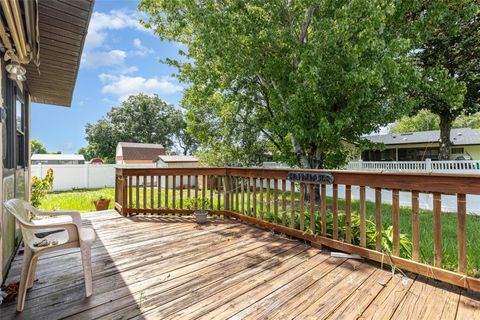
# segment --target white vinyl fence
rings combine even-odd
[[[115,168],[119,165],[109,164],[90,164],[68,165],[55,165],[40,164],[31,166],[31,175],[43,178],[50,167],[54,172],[54,177],[53,190],[56,191],[62,190],[98,188],[110,187],[114,187],[115,177]],[[154,168],[155,164],[150,165],[134,165],[134,167],[146,168]],[[132,165],[124,165],[124,167],[133,167]]]
[[[475,173],[480,174],[480,161],[476,160],[468,161],[459,161],[455,160],[447,161],[433,161],[427,158],[426,161],[365,161],[349,162],[345,168],[347,170],[382,171],[414,172],[452,173]]]

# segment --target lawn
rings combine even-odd
[[[81,189],[70,191],[49,193],[42,203],[41,209],[48,210],[66,210],[95,211],[93,201],[98,199],[102,196],[111,199],[110,208],[113,208],[114,188],[104,188],[102,189]],[[455,270],[457,266],[457,219],[455,213],[443,212],[442,217],[443,263],[443,267],[450,270]],[[468,274],[480,278],[480,216],[468,215],[467,220],[467,244]],[[433,264],[433,223],[432,212],[428,210],[420,210],[420,243],[421,261]],[[411,240],[411,209],[406,207],[400,207],[400,232]],[[392,206],[385,203],[382,207],[382,222],[384,230],[392,224]],[[367,201],[367,218],[374,222],[375,203]],[[272,220],[273,212],[273,190],[271,196],[271,214],[263,213],[267,219]],[[352,211],[359,211],[359,201],[352,201]],[[339,212],[343,211],[345,207],[344,199],[339,199]],[[305,214],[305,226],[309,226],[308,215],[308,207],[306,203]],[[154,188],[154,206],[158,206],[157,190]],[[176,208],[180,207],[179,193],[177,189],[176,198]],[[146,192],[146,204],[150,207],[150,192]],[[217,196],[214,192],[213,199],[213,207],[217,208]],[[163,189],[161,194],[162,208],[164,205],[165,195]],[[139,202],[143,205],[143,192],[139,192]],[[169,189],[169,203],[172,204],[173,194]],[[319,230],[319,215],[317,211],[317,230]],[[296,224],[298,228],[299,214],[297,210]],[[327,202],[330,209],[332,200],[330,197]],[[289,204],[290,195],[287,191],[287,205]],[[187,191],[184,189],[184,202],[187,197]],[[290,215],[290,210],[287,206],[287,219]],[[279,204],[279,215],[281,218],[281,204]],[[135,192],[132,196],[135,207]],[[257,202],[257,211],[260,206]],[[298,192],[295,197],[299,199]],[[195,194],[192,189],[191,195]],[[340,222],[339,228],[343,227]],[[206,197],[210,196],[208,191]],[[257,200],[259,196],[257,191]]]

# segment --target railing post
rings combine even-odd
[[[127,210],[127,181],[126,176],[122,173],[121,177],[120,178],[122,188],[121,191],[121,213],[123,216],[127,216],[128,215]],[[138,194],[138,189],[137,192]]]

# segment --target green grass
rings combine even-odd
[[[95,211],[95,206],[93,203],[94,200],[98,200],[101,196],[111,199],[109,208],[113,208],[114,204],[114,188],[103,188],[101,189],[78,189],[70,191],[66,191],[50,192],[41,203],[40,209],[49,211],[54,210],[73,210],[86,212],[91,211]]]
[[[111,199],[110,208],[113,208],[114,188],[99,189],[77,190],[62,192],[50,192],[42,202],[41,209],[48,210],[66,210],[95,211],[93,201],[98,199],[102,196]],[[450,270],[455,270],[457,266],[457,220],[456,213],[443,212],[442,218],[443,262],[443,268]],[[480,278],[480,216],[467,215],[467,253],[468,265],[467,274]],[[420,224],[420,247],[421,261],[433,265],[433,213],[428,210],[421,210],[419,218]],[[411,241],[411,209],[406,207],[400,207],[400,233],[405,234]],[[382,224],[384,230],[392,224],[392,205],[382,204]],[[375,204],[367,200],[367,218],[374,222]],[[266,212],[266,205],[264,205],[264,215],[266,219],[272,220],[274,207],[273,202],[274,196],[272,190],[270,198],[271,204],[270,213]],[[286,195],[287,205],[286,215],[288,221],[290,214],[290,195],[288,191]],[[151,203],[150,189],[147,187],[145,202],[149,208]],[[309,226],[308,204],[305,204],[305,227]],[[177,189],[175,207],[180,209],[180,193]],[[359,201],[352,201],[352,211],[359,211]],[[158,195],[156,187],[154,191],[154,207],[158,207]],[[139,205],[143,207],[143,190],[141,187],[139,194]],[[339,199],[339,212],[343,211],[345,207],[344,199]],[[216,191],[213,195],[213,208],[217,208],[218,204]],[[169,190],[168,198],[170,209],[172,206],[173,192]],[[165,197],[164,189],[161,193],[161,207],[164,207]],[[132,200],[132,207],[136,206],[136,195],[133,189]],[[278,203],[278,212],[279,219],[276,221],[281,221],[281,203]],[[296,208],[296,224],[298,228],[299,212]],[[318,210],[316,216],[317,225],[321,224]],[[257,211],[259,208],[259,192],[257,192]],[[329,198],[327,202],[329,209],[333,199]],[[184,202],[187,198],[187,191],[184,190]],[[223,208],[223,194],[219,204]],[[210,198],[210,192],[206,191],[206,197]],[[298,193],[294,196],[298,201],[300,197]],[[200,189],[197,196],[203,196]],[[251,197],[250,205],[253,206],[253,198]],[[191,190],[191,196],[194,197],[194,190]],[[279,201],[282,195],[279,191]],[[245,209],[247,202],[245,198]],[[266,197],[264,193],[264,202]],[[317,227],[317,231],[321,228]]]

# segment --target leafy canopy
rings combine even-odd
[[[136,96],[131,96],[118,107],[114,107],[106,116],[95,123],[86,125],[86,138],[88,142],[88,146],[79,151],[88,155],[88,158],[99,157],[110,163],[115,163],[116,145],[121,142],[159,143],[167,148],[171,148],[175,146],[176,140],[185,126],[182,112],[161,100],[158,96],[151,96],[140,94]],[[192,149],[196,142],[192,139],[186,142],[184,147]]]
[[[427,110],[422,109],[416,114],[412,116],[406,116],[401,118],[395,125],[391,127],[390,132],[393,133],[402,133],[422,131],[439,130],[440,128],[440,120],[439,116]],[[472,115],[463,115],[454,120],[452,124],[452,128],[465,128],[480,129],[480,112]]]
[[[256,160],[252,153],[272,154],[274,158],[295,165],[314,168],[339,166],[347,160],[351,144],[362,143],[362,136],[390,123],[412,109],[406,91],[417,83],[418,75],[412,50],[425,33],[432,28],[434,19],[445,7],[434,0],[427,14],[422,14],[422,5],[417,1],[369,0],[318,0],[314,1],[236,0],[143,0],[138,7],[150,15],[144,24],[164,40],[182,42],[186,47],[180,59],[168,59],[164,62],[177,67],[179,79],[191,85],[184,93],[182,104],[187,111],[189,130],[198,134],[204,153],[222,153],[215,160],[231,161],[235,159]]]

